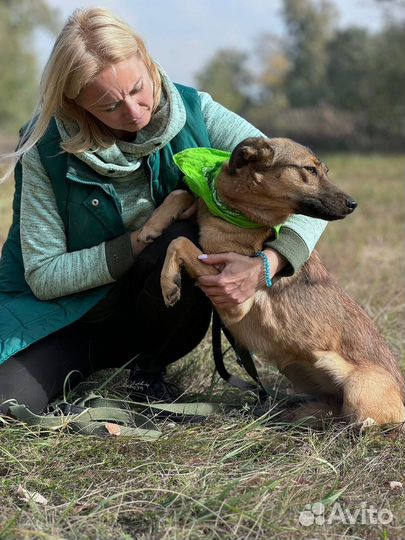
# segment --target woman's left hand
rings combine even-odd
[[[263,283],[263,260],[259,257],[251,257],[238,254],[233,252],[228,253],[204,255],[198,259],[205,264],[213,265],[221,272],[217,275],[200,276],[197,283],[203,291],[210,299],[214,306],[223,309],[231,309],[242,303],[254,295],[257,290]],[[272,277],[285,266],[287,262],[285,258],[273,249],[267,248],[265,252],[269,259]]]

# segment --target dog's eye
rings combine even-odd
[[[304,169],[314,175],[317,175],[317,169],[315,167],[307,166],[302,168],[304,168]]]

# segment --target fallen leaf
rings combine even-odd
[[[105,427],[110,435],[119,436],[121,433],[121,429],[119,425],[114,423],[107,423],[106,422]]]
[[[22,500],[26,502],[30,502],[32,501],[38,504],[44,505],[48,505],[48,500],[40,494],[37,492],[30,492],[24,488],[20,485],[17,490],[17,494]]]

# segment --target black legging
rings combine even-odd
[[[113,312],[105,318],[97,322],[86,316],[82,319],[58,331],[35,343],[0,365],[0,404],[11,397],[28,406],[34,413],[42,412],[51,400],[62,394],[64,382],[69,373],[76,370],[69,379],[70,389],[83,378],[100,369],[121,366],[137,354],[136,363],[143,369],[154,372],[177,360],[195,348],[205,335],[209,325],[211,313],[211,304],[199,288],[195,286],[187,276],[183,276],[181,300],[173,308],[166,308],[161,294],[160,283],[160,274],[166,251],[171,239],[184,235],[197,243],[198,234],[196,224],[187,221],[175,223],[158,239],[141,253],[131,270],[115,285],[112,295],[116,300]],[[0,406],[0,412],[7,413],[7,406]],[[100,305],[93,310],[93,314],[99,309]]]

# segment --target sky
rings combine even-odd
[[[173,80],[188,85],[195,85],[195,75],[202,70],[219,49],[228,48],[251,53],[255,50],[258,36],[268,32],[282,36],[285,32],[280,14],[281,0],[63,0],[48,0],[49,5],[59,9],[63,23],[77,7],[88,7],[101,6],[109,9],[122,18],[145,40],[147,47],[153,58],[161,64]],[[375,0],[334,0],[339,13],[338,26],[343,27],[357,25],[376,32],[384,22],[384,11]],[[54,38],[44,33],[38,33],[35,44],[43,67],[52,47]]]

